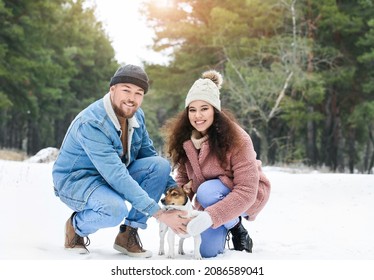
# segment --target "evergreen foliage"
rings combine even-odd
[[[224,83],[221,92],[222,106],[233,111],[244,128],[252,137],[259,158],[266,164],[305,164],[313,166],[328,166],[332,171],[372,172],[374,163],[374,30],[374,4],[372,0],[203,0],[169,0],[166,6],[161,6],[156,1],[146,0],[142,11],[155,31],[154,50],[170,52],[170,62],[166,65],[154,65],[145,61],[144,65],[151,80],[151,88],[143,103],[148,128],[157,149],[162,152],[163,140],[159,129],[167,119],[184,109],[185,96],[192,84],[206,69],[216,69],[224,75]],[[85,8],[85,0],[18,1],[0,0],[0,146],[22,149],[32,154],[47,146],[59,146],[68,126],[77,113],[94,100],[103,96],[108,87],[108,82],[118,65],[114,58],[114,51],[100,23],[95,19],[93,8]]]
[[[92,9],[83,9],[84,1],[66,1],[62,0],[46,1],[38,0],[30,1],[24,0],[16,1],[0,0],[0,59],[1,63],[0,70],[0,146],[26,150],[30,155],[47,146],[59,146],[70,122],[78,112],[94,100],[99,98],[108,87],[108,80],[118,66],[114,59],[114,51],[100,23],[96,20]]]
[[[160,7],[153,1],[149,1],[144,13],[156,31],[155,50],[172,49],[172,58],[169,66],[149,66],[155,79],[153,87],[162,107],[154,106],[154,110],[165,109],[161,122],[184,108],[184,99],[189,88],[204,70],[213,68],[223,73],[225,82],[221,94],[223,106],[232,110],[253,139],[258,156],[265,164],[300,163],[315,166],[328,166],[332,171],[372,172],[374,157],[373,129],[374,121],[372,108],[374,87],[373,78],[373,18],[374,10],[373,1],[357,0],[353,1],[281,0],[211,0],[207,1],[185,0],[169,0],[169,7]]]

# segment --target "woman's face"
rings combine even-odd
[[[214,107],[208,103],[204,101],[197,100],[192,102],[191,102],[188,107],[188,114],[189,120],[192,126],[203,135],[206,135],[208,128],[213,124],[214,118]]]

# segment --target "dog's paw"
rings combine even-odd
[[[197,255],[195,255],[194,258],[196,260],[202,260],[202,256],[199,254]]]
[[[174,259],[174,255],[168,255],[167,258],[170,259]]]
[[[158,254],[159,255],[164,255],[166,253],[164,251],[160,250]]]

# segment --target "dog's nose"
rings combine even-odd
[[[161,203],[164,204],[165,204],[165,199],[163,199],[165,198],[161,199]]]

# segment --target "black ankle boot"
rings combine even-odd
[[[245,250],[247,252],[252,254],[253,242],[249,235],[247,231],[242,224],[240,219],[238,223],[234,227],[229,230],[232,236],[232,241],[234,246],[234,250],[241,251]]]

